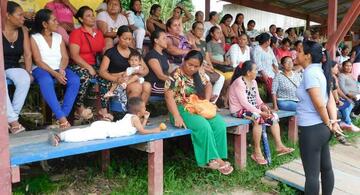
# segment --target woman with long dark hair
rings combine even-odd
[[[203,61],[203,55],[198,51],[192,50],[185,56],[183,65],[176,69],[171,75],[172,79],[168,79],[165,84],[165,98],[170,114],[170,122],[177,127],[182,127],[191,129],[192,131],[191,137],[195,153],[195,156],[198,166],[219,170],[222,174],[227,175],[231,173],[233,169],[229,162],[224,161],[223,159],[227,158],[227,150],[226,127],[224,119],[218,114],[211,119],[207,119],[200,115],[196,114],[192,114],[185,109],[185,106],[189,100],[189,96],[193,94],[197,95],[202,99],[210,100],[211,96],[211,84],[203,72],[199,71]]]
[[[221,30],[223,34],[225,41],[226,44],[231,45],[235,36],[235,34],[233,30],[230,25],[233,19],[233,17],[229,14],[225,14],[220,21],[220,24]],[[228,47],[230,47],[229,45]]]
[[[161,6],[158,4],[153,4],[150,9],[150,13],[148,18],[146,21],[146,25],[147,29],[150,33],[150,34],[157,30],[161,30],[166,31],[166,26],[162,20],[160,19],[161,13]]]
[[[67,119],[72,109],[77,96],[80,84],[80,79],[71,69],[67,67],[69,59],[65,44],[60,34],[55,33],[58,27],[58,23],[55,16],[51,10],[43,9],[36,13],[34,25],[32,29],[31,43],[31,47],[34,61],[37,67],[33,71],[34,80],[39,84],[41,93],[43,97],[51,109],[53,111],[61,129],[69,128],[71,126]],[[66,86],[66,89],[62,105],[57,97],[54,83],[54,79],[61,85]]]
[[[331,66],[328,61],[323,62],[323,54],[322,47],[319,43],[312,41],[307,41],[303,43],[303,49],[298,53],[297,58],[298,63],[304,68],[303,79],[297,90],[297,95],[300,101],[297,105],[297,116],[299,131],[299,140],[300,152],[305,174],[305,194],[319,194],[319,174],[321,173],[322,194],[332,194],[334,183],[334,176],[332,168],[329,147],[329,141],[332,137],[332,133],[342,133],[337,120],[337,116],[336,105],[331,90],[331,81],[332,77],[331,70]]]
[[[143,44],[145,36],[150,34],[146,32],[145,23],[145,18],[143,13],[142,12],[142,4],[141,0],[131,0],[130,3],[130,11],[127,13],[129,13],[128,18],[130,28],[133,30],[133,34],[136,41],[136,47],[139,52],[142,53]]]
[[[268,163],[264,157],[261,151],[260,143],[261,139],[262,125],[270,126],[271,131],[275,140],[276,150],[278,156],[288,154],[294,151],[294,148],[289,148],[284,145],[281,140],[280,131],[280,127],[278,123],[279,119],[277,115],[271,112],[270,108],[261,100],[256,80],[257,70],[257,65],[251,61],[246,61],[235,68],[234,74],[231,80],[231,84],[229,90],[229,98],[230,112],[232,116],[239,118],[244,118],[249,119],[253,121],[253,135],[254,149],[253,153],[251,157],[257,164],[264,165]]]
[[[242,13],[238,13],[235,18],[234,24],[230,27],[232,28],[234,33],[235,33],[235,37],[238,37],[243,34],[246,34],[244,22],[244,15]]]
[[[7,104],[7,115],[10,133],[16,134],[26,130],[19,122],[18,119],[28,93],[30,87],[32,70],[32,64],[29,34],[24,25],[25,18],[24,17],[24,12],[19,4],[8,0],[7,7],[7,11],[4,28],[2,32],[5,75],[6,79],[12,81],[15,87],[15,91],[11,102],[10,98],[7,92],[6,94]],[[22,55],[24,57],[25,70],[19,62]]]

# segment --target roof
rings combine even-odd
[[[311,21],[320,23],[326,25],[328,14],[328,0],[268,0],[224,0],[234,4],[242,5],[248,7],[265,11],[271,12],[303,19],[308,19]],[[347,11],[351,6],[353,0],[338,0],[338,12],[337,14],[338,20],[339,23],[345,15]],[[359,17],[354,24],[354,26],[360,27],[360,22]]]

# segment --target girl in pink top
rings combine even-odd
[[[231,115],[238,118],[243,118],[248,119],[253,121],[253,131],[254,153],[250,156],[255,162],[261,165],[268,164],[261,151],[260,144],[261,139],[262,125],[270,126],[271,131],[275,140],[276,149],[278,156],[291,153],[295,149],[286,147],[281,141],[280,132],[280,128],[278,122],[278,118],[277,114],[272,112],[268,106],[264,104],[259,95],[258,87],[256,82],[257,68],[256,64],[250,61],[247,61],[235,68],[230,87],[229,92],[229,103]]]
[[[69,34],[74,28],[74,24],[73,17],[77,10],[71,3],[69,0],[53,0],[45,5],[45,8],[52,10],[58,21],[61,27],[63,27]]]

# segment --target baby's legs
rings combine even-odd
[[[90,127],[80,128],[71,129],[63,132],[58,135],[59,136],[61,141],[68,142],[78,142],[94,140],[101,139],[106,139],[107,137],[107,133],[104,128],[95,128],[91,126]]]

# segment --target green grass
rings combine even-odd
[[[105,173],[101,172],[96,164],[96,159],[92,157],[77,156],[65,161],[65,165],[59,165],[56,160],[52,162],[56,167],[60,167],[52,173],[44,173],[39,176],[26,178],[18,185],[14,188],[15,194],[46,194],[66,191],[73,182],[77,188],[84,188],[82,193],[90,193],[93,187],[103,194],[147,194],[147,157],[146,153],[130,149],[118,149],[112,150],[112,159],[110,167]],[[261,183],[261,179],[267,170],[275,168],[294,159],[299,157],[299,150],[296,144],[294,153],[280,157],[272,156],[272,162],[271,166],[260,166],[254,163],[249,157],[252,152],[252,146],[248,147],[248,153],[247,166],[245,170],[235,170],[230,176],[223,176],[219,172],[197,167],[191,145],[189,137],[165,142],[164,161],[164,188],[165,194],[207,194],[221,192],[225,193],[240,187],[250,190],[261,192],[265,192],[288,195],[298,193],[298,191],[286,185],[281,183],[277,186],[273,186]],[[50,177],[63,172],[67,175],[61,180],[54,183]],[[234,163],[232,144],[229,144],[229,158],[230,162]],[[291,146],[287,139],[287,132],[286,130],[282,132],[283,141],[287,146]],[[349,141],[351,141],[360,136],[359,134],[347,133]],[[81,176],[74,178],[79,169],[85,169],[85,173]],[[275,151],[273,139],[269,136],[271,150]],[[356,121],[355,124],[359,125],[360,121]],[[105,189],[104,185],[109,185]]]

